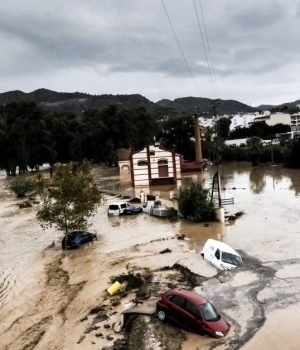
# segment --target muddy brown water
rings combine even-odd
[[[181,347],[185,350],[218,348],[239,348],[243,345],[236,341],[238,335],[248,342],[244,349],[270,348],[268,344],[261,348],[263,334],[284,344],[289,337],[285,329],[295,324],[295,318],[289,316],[295,312],[299,294],[300,236],[300,170],[266,166],[252,167],[246,163],[228,163],[222,167],[223,197],[234,197],[234,205],[225,208],[230,212],[244,211],[245,215],[233,223],[192,224],[184,220],[173,223],[143,214],[137,216],[108,218],[106,214],[106,205],[102,206],[91,220],[91,231],[96,232],[99,238],[98,242],[83,247],[79,250],[65,253],[61,257],[60,244],[61,235],[54,230],[42,231],[35,218],[35,208],[18,209],[19,202],[7,189],[7,180],[4,173],[0,172],[0,233],[0,327],[2,334],[0,345],[5,349],[19,349],[28,345],[21,335],[30,335],[28,328],[38,345],[30,345],[32,349],[70,349],[68,345],[60,346],[51,338],[55,333],[62,342],[63,336],[59,337],[59,326],[72,333],[71,324],[61,320],[61,307],[56,309],[44,292],[44,282],[52,260],[60,261],[60,266],[68,271],[69,283],[74,284],[74,296],[63,302],[72,305],[62,320],[72,317],[72,312],[82,313],[108,285],[110,276],[128,265],[157,268],[180,261],[198,273],[210,277],[216,273],[214,268],[200,260],[199,253],[205,241],[209,238],[222,240],[253,257],[269,268],[275,270],[274,277],[267,286],[262,284],[257,292],[257,299],[265,307],[261,314],[267,319],[261,323],[261,329],[248,333],[255,328],[255,316],[252,325],[249,320],[257,310],[245,304],[245,311],[237,305],[231,305],[227,299],[215,294],[212,290],[233,293],[242,301],[250,298],[246,293],[255,286],[256,270],[237,272],[230,281],[219,285],[215,279],[210,280],[200,289],[233,320],[234,328],[227,343],[221,342],[216,345],[211,340],[187,333],[188,337]],[[142,189],[132,189],[127,182],[120,182],[116,169],[97,168],[93,170],[98,185],[108,191],[116,191],[129,196],[138,195]],[[208,188],[215,169],[210,168],[202,174],[189,174],[182,179],[183,186],[194,180],[203,182]],[[177,190],[172,185],[152,188],[152,192],[167,200]],[[287,319],[283,331],[277,335],[274,324],[281,316]],[[45,317],[37,323],[33,320],[37,317],[30,309],[33,304]],[[185,241],[174,240],[174,235],[182,232],[186,237]],[[172,254],[158,255],[159,251],[171,247]],[[95,348],[86,342],[80,344],[80,349]],[[54,240],[56,245],[49,251],[44,251]],[[24,321],[24,329],[16,322],[21,317]],[[58,317],[50,318],[47,308]],[[79,294],[82,287],[89,296]],[[19,337],[19,343],[13,343],[13,337]],[[64,275],[58,285],[64,286]],[[111,197],[106,196],[107,201],[115,201]],[[291,346],[284,349],[295,349],[290,341]],[[88,281],[83,288],[82,281]],[[73,299],[78,301],[75,306]],[[76,324],[77,329],[82,329]]]

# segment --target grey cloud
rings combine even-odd
[[[105,74],[108,80],[114,81],[114,75],[125,74],[130,78],[130,74],[146,77],[151,81],[153,72],[163,79],[191,80],[186,68],[162,8],[159,0],[100,0],[90,0],[86,2],[75,0],[42,0],[27,0],[23,2],[13,0],[0,2],[0,41],[3,54],[0,57],[0,74],[8,81],[18,75],[36,80],[41,76],[41,86],[44,86],[43,75],[58,72],[58,86],[63,83],[64,72],[70,69],[80,72],[86,69],[94,69],[96,75]],[[300,59],[298,39],[299,18],[295,15],[300,8],[298,0],[243,0],[210,0],[202,2],[205,13],[206,24],[217,78],[223,83],[228,79],[239,81],[243,75],[258,79],[272,73],[275,77],[278,71],[293,69]],[[209,72],[205,64],[205,56],[202,51],[201,40],[192,1],[180,0],[176,1],[164,0],[188,62],[195,77],[204,80],[209,79]],[[74,90],[80,90],[81,80],[74,86]],[[164,97],[164,90],[160,97]]]

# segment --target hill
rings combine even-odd
[[[195,113],[211,113],[213,105],[216,105],[218,114],[231,114],[239,112],[250,112],[258,110],[254,108],[234,100],[213,100],[208,98],[188,97],[178,98],[174,100],[163,99],[155,103],[149,100],[143,96],[138,94],[124,95],[113,95],[109,94],[97,95],[92,95],[84,93],[76,92],[71,93],[67,92],[58,92],[46,89],[39,89],[29,93],[18,90],[0,93],[0,104],[5,104],[11,102],[32,101],[44,108],[52,110],[68,110],[73,112],[79,114],[88,109],[103,109],[113,104],[119,105],[129,109],[144,108],[154,116],[159,118],[166,115],[173,117],[181,115],[191,115]]]
[[[275,110],[280,111],[280,110],[284,111],[285,109],[292,110],[296,110],[298,109],[297,105],[300,105],[300,100],[295,100],[297,101],[283,103],[278,105],[260,105],[256,107],[259,110]]]
[[[213,106],[216,106],[217,112],[219,114],[232,114],[240,112],[252,112],[258,109],[251,107],[247,105],[234,100],[223,100],[219,99],[217,100],[213,100],[208,98],[188,97],[183,98],[178,98],[172,101],[165,99],[158,101],[156,104],[162,107],[168,108],[176,111],[180,113],[192,114],[197,113],[203,113],[207,112],[211,113]]]

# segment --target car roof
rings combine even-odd
[[[187,299],[197,305],[201,305],[207,303],[208,301],[206,298],[192,291],[186,289],[177,288],[170,290],[164,294],[168,295],[172,294],[181,296]]]
[[[236,255],[241,256],[235,250],[225,243],[217,240],[212,239],[208,239],[205,244],[204,246],[209,245],[207,246],[212,246],[216,248],[218,248],[222,251],[230,253]]]
[[[118,205],[125,204],[128,202],[123,202],[119,201],[121,202],[113,202],[108,204],[109,206],[112,205]]]
[[[86,231],[82,231],[76,230],[78,231],[73,231],[69,233],[69,235],[73,235],[86,234],[91,234],[91,233]]]

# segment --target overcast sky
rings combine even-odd
[[[0,0],[0,92],[15,90],[31,91],[41,87],[61,91],[78,91],[96,94],[113,93],[126,94],[139,93],[154,101],[164,98],[191,96],[228,99],[234,99],[254,106],[263,103],[277,104],[300,99],[300,0],[201,0],[215,75],[211,76],[207,65],[193,0],[163,0],[189,67],[185,63],[170,26],[161,0]],[[195,0],[204,39],[205,35],[199,0]]]

